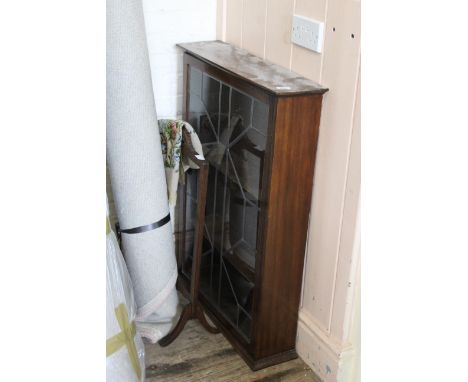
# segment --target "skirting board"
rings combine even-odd
[[[349,344],[344,346],[340,344],[326,333],[317,325],[306,311],[301,310],[299,314],[296,348],[298,354],[324,382],[349,382],[352,375],[354,349]]]

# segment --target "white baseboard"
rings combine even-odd
[[[352,371],[352,364],[354,349],[348,344],[341,344],[335,339],[331,337],[316,324],[306,311],[300,310],[299,317],[296,347],[298,354],[324,382],[350,382]]]

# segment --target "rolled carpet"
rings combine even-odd
[[[178,299],[175,284],[177,277],[177,270],[171,224],[167,224],[169,211],[166,184],[151,77],[144,25],[143,9],[141,0],[107,0],[107,159],[117,215],[122,232],[122,242],[124,255],[133,284],[137,306],[137,328],[143,336],[155,342],[168,333],[177,310]],[[144,227],[135,233],[124,232],[138,227]]]

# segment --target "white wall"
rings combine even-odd
[[[218,0],[217,38],[246,49],[258,56],[283,66],[320,83],[330,89],[324,98],[316,164],[304,277],[302,300],[299,315],[297,347],[299,354],[325,382],[352,381],[359,347],[353,326],[353,317],[359,306],[355,302],[355,290],[359,273],[359,258],[360,142],[360,0]],[[291,43],[291,26],[293,13],[325,22],[325,35],[323,52],[319,54]]]
[[[158,118],[180,118],[182,113],[182,88],[183,84],[182,63],[182,53],[176,48],[175,43],[216,39],[216,0],[143,0],[146,30],[151,67],[154,92]]]

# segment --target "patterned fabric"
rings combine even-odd
[[[195,150],[202,160],[204,159],[202,147],[201,143],[196,133],[190,124],[182,120],[160,119],[158,122],[161,141],[161,145],[166,175],[169,203],[172,208],[176,205],[177,197],[177,190],[180,172],[183,172],[190,168],[198,168],[198,166],[187,158],[182,158],[182,153],[181,149],[182,143],[182,132],[184,128],[189,133],[192,144]]]
[[[158,121],[161,140],[161,145],[163,156],[164,164],[166,168],[172,168],[170,169],[178,168],[179,166],[181,154],[182,132],[184,122],[180,120],[160,120]]]

